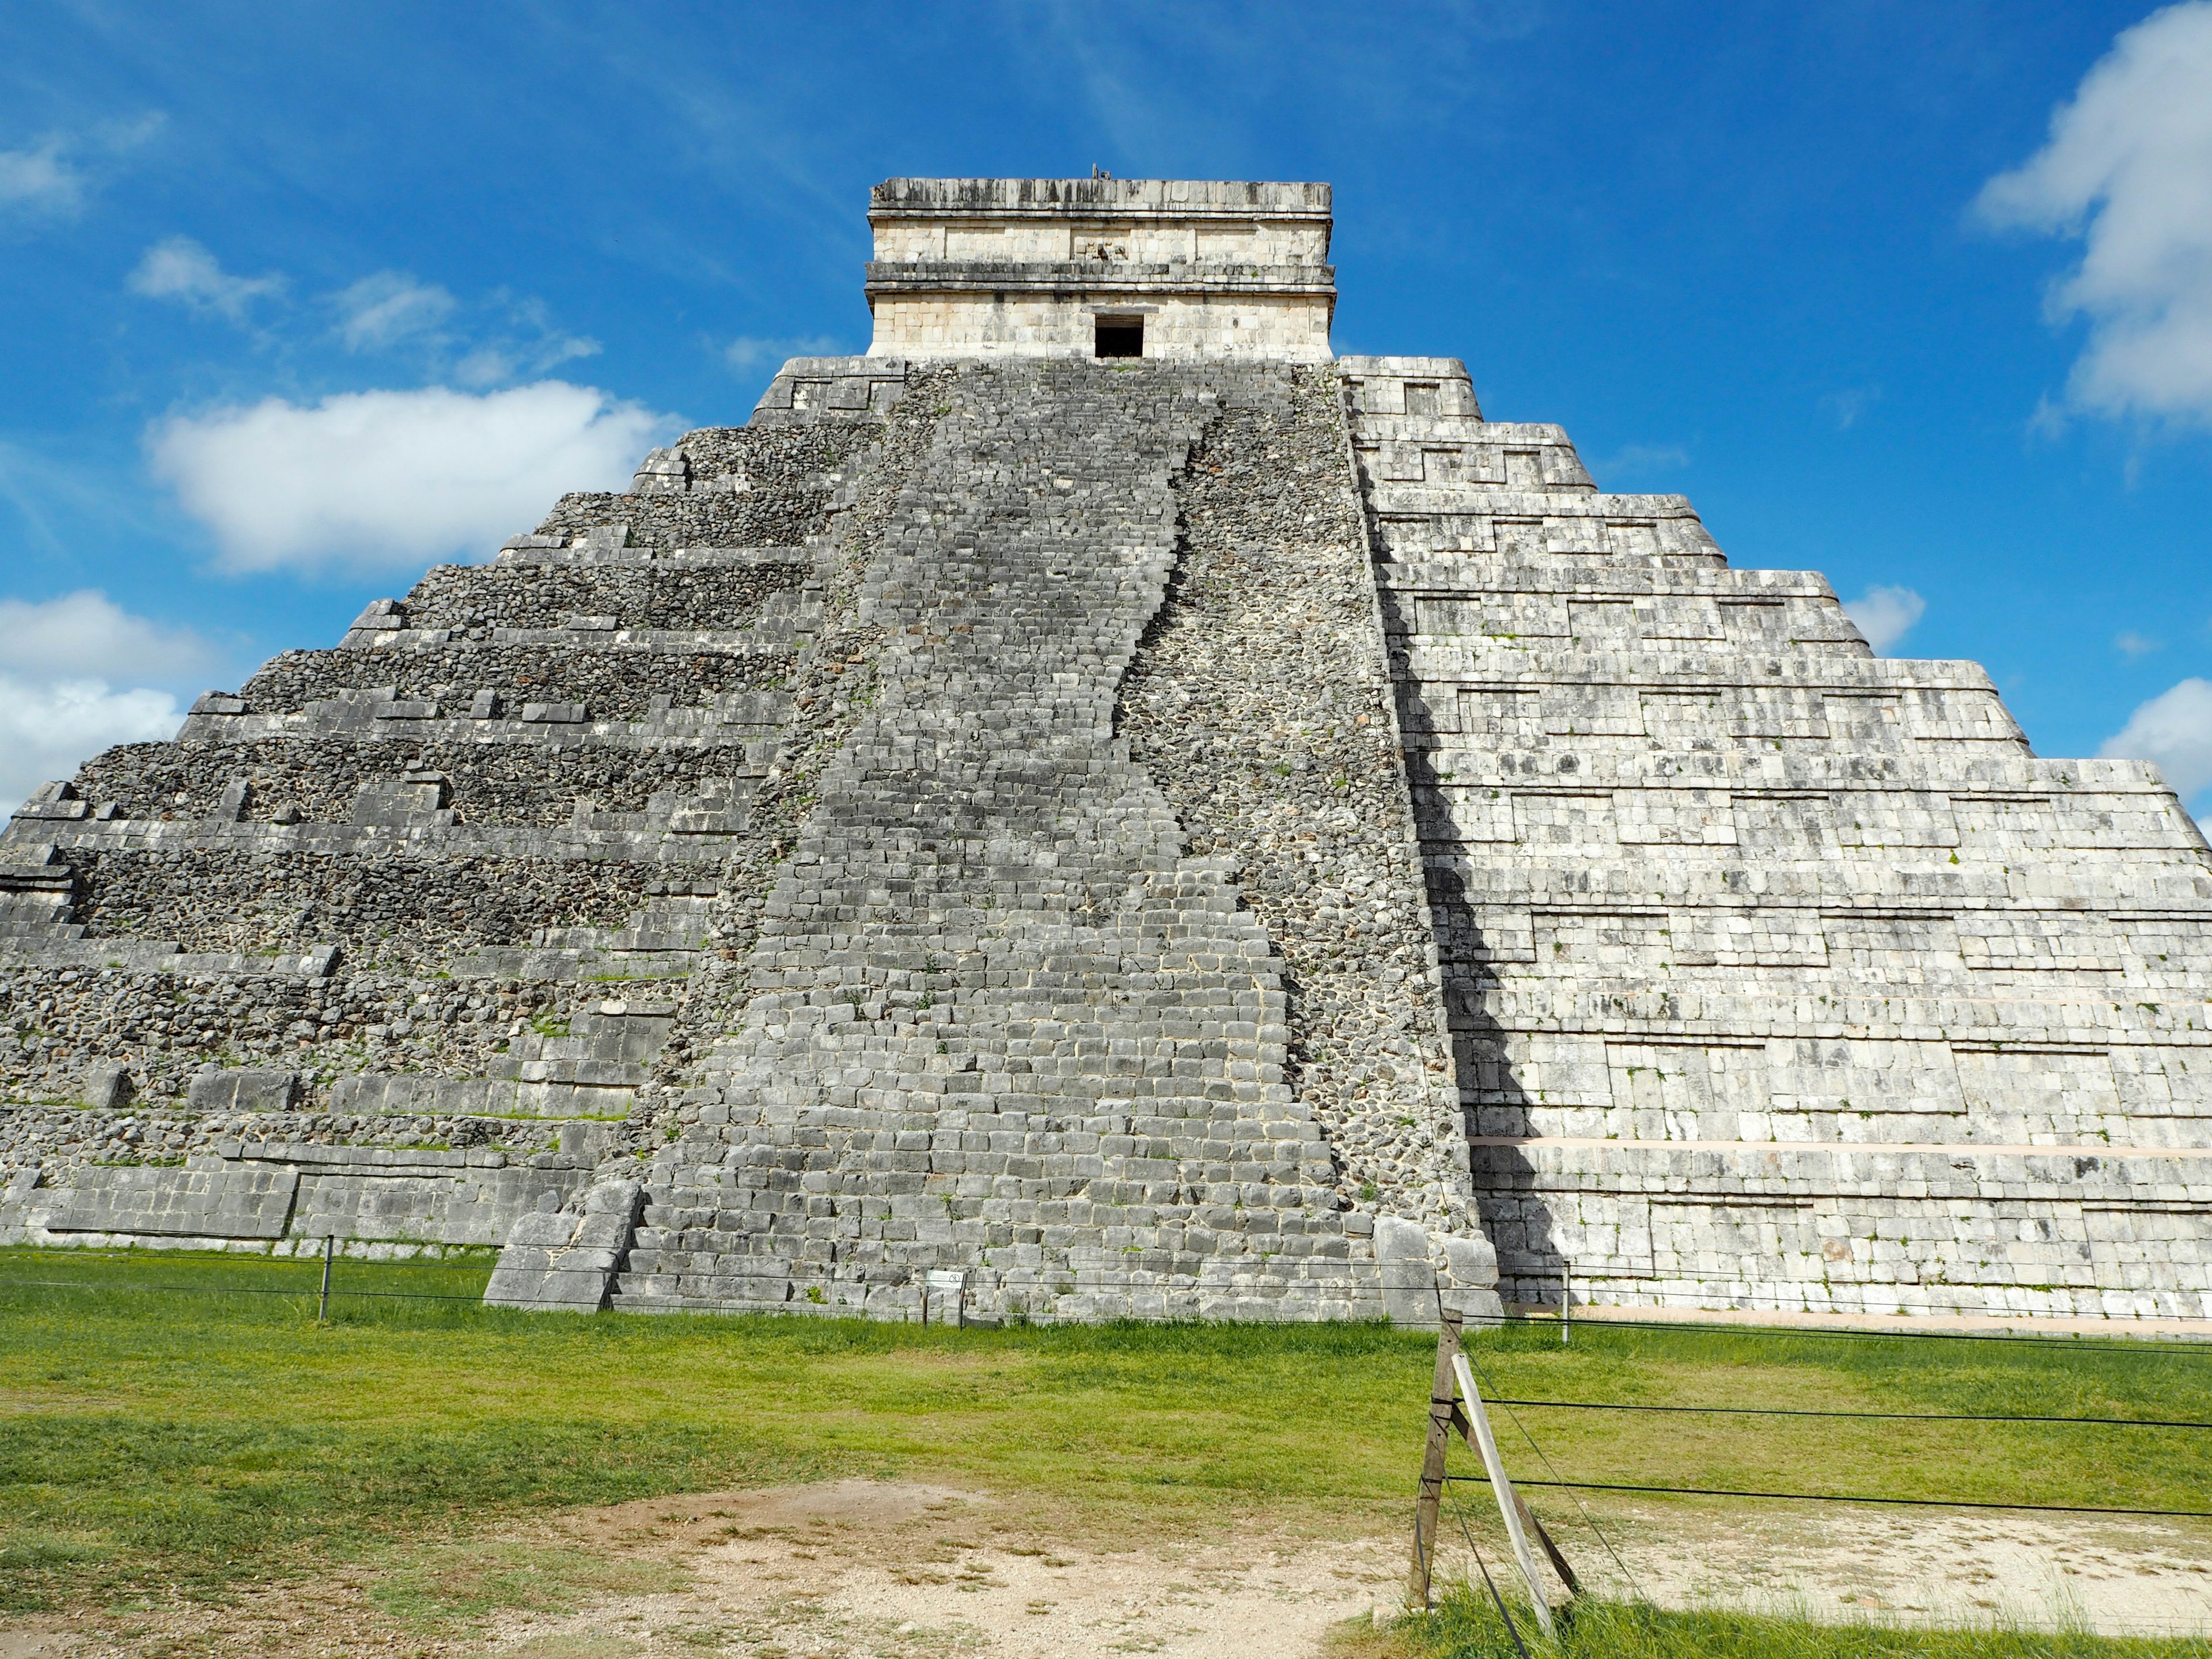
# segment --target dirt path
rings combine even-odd
[[[1200,1659],[1245,1659],[1258,1630],[1268,1632],[1269,1650],[1286,1655],[1317,1652],[1330,1626],[1369,1611],[1400,1576],[1394,1540],[1324,1541],[1273,1534],[1224,1544],[1133,1541],[1126,1551],[1055,1543],[987,1497],[926,1486],[853,1481],[773,1492],[624,1507],[602,1522],[609,1542],[644,1525],[702,1534],[692,1588],[680,1594],[624,1598],[567,1620],[503,1620],[487,1652],[590,1656],[633,1654],[881,1656],[885,1659],[969,1653],[1024,1659],[1133,1653]]]
[[[1205,1540],[1139,1535],[1073,1540],[1016,1502],[921,1484],[848,1481],[799,1488],[658,1499],[555,1516],[490,1543],[419,1552],[319,1582],[246,1590],[229,1607],[177,1606],[0,1626],[0,1659],[158,1659],[189,1654],[386,1655],[425,1659],[944,1659],[960,1654],[1024,1659],[1136,1654],[1194,1659],[1320,1654],[1332,1626],[1396,1606],[1405,1562],[1401,1534],[1335,1539],[1254,1528]],[[1708,1511],[1619,1506],[1600,1516],[1642,1592],[1670,1605],[1723,1604],[1844,1620],[2068,1625],[2116,1633],[2212,1632],[2212,1530],[1940,1513]],[[1554,1530],[1591,1588],[1617,1594],[1627,1581],[1565,1508]],[[506,1606],[462,1626],[423,1622],[422,1609],[507,1596]],[[1447,1578],[1468,1571],[1463,1545],[1439,1561]],[[1501,1541],[1478,1532],[1495,1572],[1504,1560]]]
[[[1567,1504],[1534,1495],[1589,1589],[1607,1595],[1640,1594],[1668,1607],[1708,1606],[1790,1614],[1831,1624],[1861,1620],[1919,1625],[2005,1624],[2039,1629],[2080,1628],[2109,1635],[2171,1636],[2212,1633],[2212,1526],[2009,1513],[1771,1504],[1703,1510],[1620,1504],[1595,1510],[1599,1525],[1622,1558],[1617,1564]],[[1463,1547],[1448,1563],[1455,1572],[1468,1571]]]

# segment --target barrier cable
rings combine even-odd
[[[1470,1553],[1480,1571],[1495,1606],[1522,1659],[1529,1659],[1528,1651],[1482,1556],[1473,1538],[1465,1507],[1448,1483],[1444,1490],[1451,1495],[1455,1516],[1460,1525]],[[1447,1474],[1447,1483],[1455,1479],[1473,1477],[1452,1477]]]
[[[1644,1493],[1657,1495],[1715,1496],[1757,1499],[2017,1511],[2102,1515],[2160,1518],[2212,1518],[2212,1511],[2002,1502],[1981,1500],[1839,1494],[1819,1494],[1553,1480],[1528,1480],[1517,1483],[1532,1486]],[[1447,1474],[1447,1481],[1470,1481],[1480,1477]]]
[[[1844,1410],[1506,1399],[1490,1399],[1491,1404],[1542,1408],[1680,1414],[1712,1414],[1889,1421],[2005,1423],[2106,1426],[2184,1430],[2212,1430],[2212,1421],[2121,1419],[2110,1417],[1854,1411]]]
[[[1892,1326],[1838,1327],[1756,1323],[1759,1314],[1787,1316],[1793,1310],[1727,1310],[1753,1316],[1744,1321],[1650,1320],[1605,1318],[1583,1305],[1574,1316],[1574,1328],[1664,1331],[1711,1335],[1735,1334],[1769,1337],[1871,1340],[1893,1340],[1965,1341],[2063,1348],[2069,1352],[2187,1354],[2195,1357],[2212,1357],[2212,1342],[2170,1333],[2160,1333],[2121,1342],[2103,1337],[1972,1331],[1914,1329]],[[1532,1325],[1536,1322],[1510,1316],[1469,1317],[1467,1323],[1495,1329]],[[1942,1310],[1960,1316],[1993,1317],[1968,1309]],[[2212,1320],[2201,1321],[2207,1337],[2212,1337]],[[1880,1319],[1895,1316],[1869,1314],[1846,1316]]]
[[[1612,1541],[1601,1528],[1573,1487],[1555,1480],[1552,1484],[1565,1488],[1584,1522],[1617,1565],[1636,1600],[1644,1599],[1640,1585]],[[1486,1393],[1486,1402],[1506,1407],[1506,1416],[1550,1474],[1556,1477],[1559,1472],[1528,1429],[1510,1408],[1515,1402],[1499,1399],[1493,1400]],[[1486,1390],[1490,1386],[1490,1376],[1469,1352],[1470,1363],[1474,1365]]]
[[[216,1286],[174,1285],[107,1284],[82,1281],[16,1280],[0,1277],[0,1291],[17,1287],[71,1288],[109,1291],[218,1295],[264,1295],[307,1297],[317,1294],[313,1287],[293,1289],[274,1286]],[[329,1293],[333,1297],[359,1297],[481,1303],[482,1295],[347,1290],[334,1288]]]

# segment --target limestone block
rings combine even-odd
[[[94,1110],[113,1110],[126,1106],[136,1091],[135,1081],[128,1069],[119,1065],[102,1064],[88,1067],[81,1092],[82,1104]]]
[[[272,1240],[285,1235],[299,1179],[295,1171],[245,1168],[213,1164],[191,1167],[96,1167],[77,1170],[46,1224],[48,1231]]]
[[[79,798],[74,785],[66,781],[54,781],[40,785],[12,816],[15,821],[31,823],[41,821],[72,821],[86,819],[91,814],[92,804]]]
[[[527,1212],[514,1220],[485,1294],[486,1305],[572,1312],[594,1312],[605,1305],[617,1270],[630,1249],[642,1202],[642,1186],[635,1181],[617,1180],[598,1182],[583,1194],[580,1211],[556,1210]]]
[[[289,1110],[298,1098],[299,1076],[295,1072],[258,1068],[218,1069],[210,1067],[194,1074],[190,1085],[189,1104],[191,1110],[205,1112]]]
[[[1375,1220],[1374,1243],[1376,1260],[1381,1270],[1384,1304],[1393,1322],[1416,1328],[1433,1328],[1437,1319],[1438,1280],[1430,1236],[1419,1224],[1389,1216],[1379,1216]]]
[[[337,1079],[331,1090],[332,1110],[348,1113],[428,1113],[465,1115],[485,1110],[489,1103],[491,1083],[487,1079],[451,1078],[426,1073],[356,1074]]]

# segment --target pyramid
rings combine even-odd
[[[1456,361],[1333,356],[1327,185],[1098,180],[890,180],[872,194],[872,351],[785,364],[745,427],[701,429],[647,457],[628,493],[566,495],[533,532],[368,609],[335,649],[281,654],[234,694],[202,697],[174,743],[114,749],[25,805],[0,849],[0,1239],[404,1255],[500,1246],[489,1299],[517,1306],[1001,1318],[1399,1319],[1576,1300],[1650,1312],[2134,1322],[2147,1329],[2206,1317],[2212,854],[2150,767],[2035,759],[1978,667],[1875,659],[1817,574],[1730,568],[1684,498],[1601,494],[1558,427],[1486,421]]]

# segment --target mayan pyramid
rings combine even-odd
[[[1559,1300],[1649,1310],[2176,1322],[2210,1317],[2212,853],[2152,767],[2035,758],[1979,667],[1875,659],[1816,574],[1730,568],[1684,497],[1601,494],[1559,427],[1486,421],[1455,360],[1333,357],[1326,185],[1099,180],[890,180],[873,192],[870,353],[787,362],[744,428],[705,428],[646,458],[629,493],[570,495],[486,564],[439,567],[324,650],[286,652],[234,693],[203,696],[174,742],[113,749],[23,807],[0,849],[0,1240],[390,1253],[501,1245],[490,1299],[526,1306],[920,1315],[926,1294],[980,1317],[1433,1318]]]

